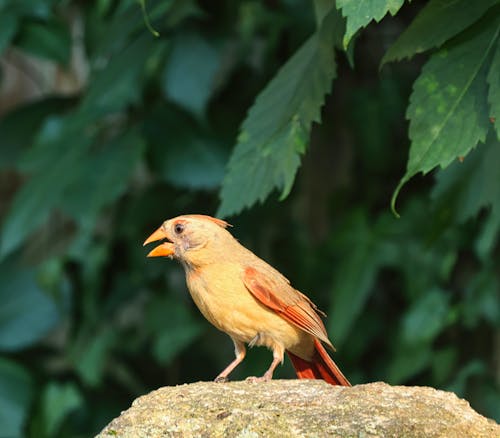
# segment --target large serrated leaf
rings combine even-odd
[[[431,0],[420,12],[417,16],[385,54],[382,60],[381,65],[391,61],[407,58],[435,47],[439,47],[448,40],[458,34],[476,21],[492,6],[498,2],[498,0],[471,1],[467,0]]]
[[[494,124],[499,141],[500,139],[500,39],[497,44],[494,56],[488,73],[487,80],[489,84],[488,101],[490,105],[490,114],[491,120]]]
[[[394,15],[399,11],[405,0],[336,0],[337,8],[342,9],[342,15],[347,18],[347,23],[346,30],[343,41],[344,47],[347,47],[354,34],[360,29],[367,26],[373,20],[379,22],[388,13]]]
[[[300,156],[304,153],[312,122],[320,120],[320,112],[326,94],[329,90],[336,71],[333,43],[335,31],[329,25],[309,38],[283,67],[274,78],[258,96],[244,123],[236,146],[231,157],[221,191],[221,203],[217,215],[226,216],[236,213],[258,201],[263,202],[275,187],[281,190],[281,198],[286,197],[291,189],[300,161]]]
[[[478,24],[433,55],[424,67],[421,74],[415,83],[406,116],[410,119],[409,136],[412,141],[406,173],[400,181],[393,195],[391,204],[394,211],[396,198],[401,188],[411,177],[420,172],[424,174],[438,166],[444,168],[459,156],[464,156],[480,141],[484,142],[489,124],[488,118],[486,77],[491,51],[498,37],[500,29],[500,17]]]

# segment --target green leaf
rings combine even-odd
[[[80,132],[80,123],[85,123],[75,117],[53,118],[47,121],[41,135],[32,147],[23,156],[22,170],[34,173],[16,193],[2,227],[0,246],[0,256],[4,256],[17,248],[27,236],[46,221],[52,208],[59,202],[65,187],[75,180],[83,156],[91,141],[90,137]]]
[[[345,341],[353,324],[354,324],[371,292],[379,264],[377,254],[377,247],[373,240],[373,236],[364,217],[357,216],[352,218],[349,224],[349,228],[342,233],[343,237],[353,239],[350,246],[351,250],[343,256],[335,271],[335,279],[332,289],[332,298],[331,307],[328,311],[328,332],[332,334],[334,345],[340,347]]]
[[[342,15],[347,18],[347,22],[346,31],[343,40],[344,47],[346,48],[353,36],[360,28],[365,27],[373,20],[379,22],[388,13],[394,16],[404,4],[404,0],[336,0],[336,7],[342,10]]]
[[[481,144],[466,157],[463,162],[455,162],[448,168],[439,172],[436,179],[436,184],[432,193],[432,197],[436,205],[445,204],[450,206],[453,210],[452,216],[457,222],[462,223],[471,218],[476,216],[482,208],[492,206],[492,213],[500,218],[500,174],[497,169],[500,162],[500,143],[492,133],[488,137],[485,144]]]
[[[466,155],[480,141],[484,142],[488,128],[488,110],[486,102],[486,75],[489,55],[500,31],[500,16],[486,23],[481,23],[459,37],[431,57],[424,67],[421,74],[415,83],[406,116],[410,119],[409,136],[412,141],[406,173],[400,181],[393,195],[391,203],[394,212],[396,198],[401,188],[411,177],[420,172],[425,174],[437,166],[446,167],[457,157]]]
[[[124,192],[131,177],[132,172],[140,159],[144,146],[142,139],[133,128],[129,128],[124,134],[114,139],[97,151],[93,151],[80,159],[78,167],[74,169],[75,175],[71,182],[65,186],[59,205],[83,227],[91,227],[95,222],[96,216],[102,207],[115,200]]]
[[[425,369],[431,361],[433,352],[429,344],[416,344],[408,345],[404,343],[399,343],[391,355],[392,356],[387,369],[387,382],[394,385],[403,383],[408,379],[414,376]]]
[[[2,305],[0,309],[0,351],[16,351],[27,347],[35,343],[45,336],[59,321],[60,315],[53,300],[38,287],[35,277],[35,273],[31,270],[21,266],[10,259],[3,261],[0,265],[0,301]]]
[[[432,359],[432,372],[434,381],[440,386],[442,386],[444,382],[448,381],[453,374],[453,372],[459,359],[458,354],[459,350],[457,346],[452,346],[448,347],[445,347],[433,352]]]
[[[346,341],[352,327],[363,310],[368,299],[373,291],[376,276],[380,268],[396,257],[393,246],[387,245],[379,240],[375,232],[368,222],[366,212],[356,212],[346,220],[347,225],[339,234],[342,238],[336,244],[337,253],[341,254],[340,262],[335,268],[331,306],[328,312],[328,332],[332,334],[333,344],[339,347]]]
[[[431,342],[448,323],[449,299],[445,292],[438,289],[433,289],[421,295],[421,296],[404,315],[402,329],[402,338],[406,344],[414,344],[422,342]]]
[[[182,303],[167,296],[163,296],[155,299],[150,302],[146,310],[146,324],[155,336],[153,346],[153,353],[160,364],[168,364],[178,354],[195,340],[202,332],[202,327]]]
[[[152,117],[146,121],[145,130],[148,141],[152,146],[151,151],[152,158],[151,165],[164,181],[181,188],[209,190],[219,186],[223,177],[228,153],[219,140],[203,130],[191,119],[181,112],[162,106],[153,112]],[[165,131],[169,133],[168,139],[164,135]]]
[[[45,21],[49,20],[53,13],[53,6],[55,2],[54,0],[1,0],[0,5],[2,9],[2,14],[5,10],[13,13],[19,17],[27,17]]]
[[[204,19],[206,13],[198,3],[194,0],[174,0],[170,2],[160,2],[156,4],[156,7],[152,10],[150,14],[152,18],[161,18],[164,22],[167,28],[175,28],[181,25],[182,22],[190,20],[194,21],[198,19],[200,21]],[[163,9],[168,5],[168,11]],[[165,7],[162,3],[166,3]]]
[[[8,12],[0,11],[0,56],[11,42],[11,41],[15,34],[18,27],[18,21],[17,17],[13,14]]]
[[[153,35],[158,38],[160,35],[152,26],[149,18],[148,13],[146,10],[146,0],[138,0],[142,11],[144,22],[147,28],[151,33]]]
[[[33,380],[26,370],[16,363],[0,357],[0,413],[1,435],[7,437],[19,437],[24,436],[24,427],[28,414],[33,396],[34,389]]]
[[[94,233],[99,214],[101,214],[104,207],[115,201],[125,192],[142,155],[145,144],[135,128],[130,127],[123,134],[111,140],[96,151],[92,150],[80,159],[78,168],[74,168],[74,177],[64,189],[57,206],[76,222],[79,227],[76,237],[67,249],[67,254],[72,257],[77,258],[87,257],[86,251]]]
[[[74,348],[72,352],[72,359],[77,372],[83,381],[88,385],[95,387],[101,384],[107,361],[108,355],[111,349],[118,342],[117,332],[110,328],[106,328],[88,337],[83,338],[79,343],[74,344]]]
[[[215,89],[216,85],[217,73],[221,65],[221,49],[197,33],[180,34],[172,43],[173,45],[163,76],[163,89],[165,97],[176,103],[200,119],[204,118],[207,104]]]
[[[334,7],[334,3],[330,0],[315,0],[313,1],[315,16],[315,20],[318,28],[321,28],[323,21],[328,15]]]
[[[34,21],[24,22],[19,32],[19,38],[16,42],[16,45],[27,52],[37,56],[51,60],[61,64],[67,65],[70,59],[72,42],[70,33],[66,25],[58,21],[51,20],[43,23]]]
[[[145,34],[144,24],[142,16],[139,12],[137,1],[131,1],[127,0],[122,2],[115,7],[108,1],[93,3],[94,7],[89,7],[89,14],[86,19],[85,46],[91,66],[96,70],[100,70],[107,67],[103,64],[102,60],[112,61],[113,57],[122,51],[127,50],[127,45],[130,41],[131,35]],[[152,39],[151,35],[147,35]],[[94,65],[98,63],[98,67]]]
[[[459,372],[454,374],[454,381],[448,386],[444,389],[447,391],[454,392],[460,397],[464,397],[466,390],[467,381],[472,377],[480,375],[484,375],[486,372],[486,364],[482,360],[478,359],[472,359],[462,366]]]
[[[202,329],[201,325],[191,325],[177,326],[173,326],[167,331],[158,334],[154,341],[153,348],[153,355],[160,364],[167,365],[178,355],[192,343],[202,333]]]
[[[81,111],[90,113],[96,116],[118,111],[131,104],[138,102],[141,94],[142,77],[147,60],[154,55],[155,51],[163,49],[164,44],[152,38],[150,34],[142,34],[121,51],[110,58],[101,69],[94,67],[89,82],[89,87],[82,102]]]
[[[492,374],[490,379],[486,369],[482,376],[487,376],[483,383],[476,390],[479,395],[476,399],[476,402],[474,408],[484,416],[500,423],[500,413],[498,407],[500,404],[500,392],[498,389],[498,384],[493,383],[495,378]]]
[[[498,139],[500,140],[500,39],[497,44],[494,56],[489,70],[487,79],[489,86],[488,101],[490,105],[490,116],[495,127]]]
[[[94,118],[89,117],[89,115],[77,111],[66,115],[54,115],[46,118],[29,148],[23,153],[18,161],[18,171],[22,173],[31,174],[35,174],[46,171],[46,168],[52,165],[65,150],[68,144],[72,144],[76,137],[85,137],[89,143],[96,131],[88,126],[90,122],[94,122]]]
[[[37,132],[43,121],[53,113],[59,112],[68,106],[67,99],[49,98],[22,106],[20,106],[3,116],[0,122],[0,137],[2,140],[0,143],[0,168],[5,167],[13,167],[20,156],[34,141]]]
[[[81,394],[75,384],[71,383],[64,383],[50,382],[45,388],[42,396],[43,424],[45,427],[46,436],[56,436],[61,425],[67,415],[82,405],[83,401]]]
[[[480,260],[487,263],[492,259],[492,252],[494,251],[498,241],[497,239],[500,232],[500,205],[497,204],[492,210],[489,216],[485,219],[474,245],[475,252]]]
[[[381,66],[388,62],[411,57],[435,47],[439,47],[445,42],[467,28],[482,16],[492,5],[496,4],[498,0],[473,1],[467,0],[430,0],[385,54],[381,62]]]
[[[181,147],[182,143],[173,143],[164,156],[162,171],[163,178],[175,186],[183,188],[207,190],[213,189],[219,187],[224,175],[225,166],[228,154],[226,150],[222,148],[220,144],[215,141],[193,134],[184,143],[185,147]],[[192,157],[196,157],[195,161]]]
[[[217,214],[222,217],[237,213],[258,201],[263,202],[275,187],[281,191],[281,199],[285,198],[291,190],[297,170],[300,164],[300,157],[305,151],[312,122],[319,122],[325,95],[330,89],[332,81],[336,73],[335,57],[332,45],[336,30],[331,27],[332,20],[325,19],[323,28],[306,41],[258,96],[242,126],[237,144],[230,159],[221,191],[221,204]]]
[[[388,169],[392,167],[397,158],[399,163],[399,157],[393,153],[394,121],[402,119],[407,105],[407,96],[402,97],[400,81],[394,77],[380,79],[379,86],[375,88],[369,85],[359,85],[352,90],[349,99],[350,103],[345,109],[350,121],[356,128],[353,133],[357,148],[367,164],[369,171]]]
[[[465,286],[464,295],[461,301],[461,310],[464,326],[472,329],[478,326],[480,321],[483,320],[489,323],[493,327],[500,328],[500,301],[499,297],[500,283],[494,269],[483,269]]]

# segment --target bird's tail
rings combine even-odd
[[[333,385],[350,386],[352,385],[350,383],[330,357],[325,349],[319,340],[314,339],[315,349],[314,356],[311,362],[305,360],[287,351],[288,354],[294,367],[298,378],[301,379],[321,379]]]

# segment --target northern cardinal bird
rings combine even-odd
[[[166,256],[178,259],[185,269],[186,279],[191,296],[205,318],[217,328],[230,336],[235,346],[235,359],[216,377],[215,381],[226,381],[229,375],[244,358],[246,353],[245,343],[251,346],[265,346],[273,352],[273,361],[263,376],[249,378],[258,381],[270,380],[277,365],[283,362],[285,350],[289,356],[299,379],[322,379],[331,384],[349,386],[351,385],[327,353],[322,343],[334,350],[319,315],[325,316],[305,295],[293,288],[283,275],[243,246],[225,229],[230,225],[222,220],[203,215],[184,215],[165,221],[143,244],[166,239],[149,253],[148,257]]]

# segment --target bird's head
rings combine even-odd
[[[200,254],[204,248],[209,248],[214,245],[216,246],[222,235],[228,235],[232,237],[225,229],[229,224],[223,220],[204,215],[183,215],[166,221],[152,234],[145,240],[144,245],[153,242],[161,240],[167,240],[149,252],[148,257],[159,257],[164,256],[177,258],[189,264],[200,258]]]

